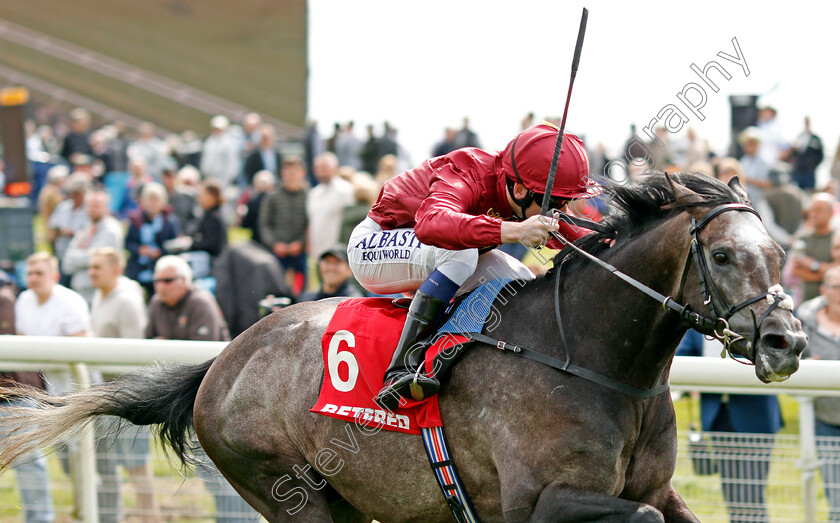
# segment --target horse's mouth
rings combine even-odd
[[[792,373],[784,375],[781,375],[772,370],[768,370],[764,372],[760,372],[758,363],[757,365],[756,372],[757,377],[764,383],[787,381]],[[768,361],[770,359],[764,354],[760,354],[759,357],[764,368],[770,369]]]
[[[799,367],[799,357],[807,344],[805,335],[792,332],[787,332],[783,334],[775,333],[767,333],[763,334],[757,344],[755,357],[756,373],[757,378],[765,383],[786,381]]]

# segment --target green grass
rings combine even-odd
[[[184,83],[299,126],[303,125],[306,112],[307,43],[306,0],[249,0],[245,2],[231,2],[224,0],[148,0],[141,2],[122,0],[86,0],[82,2],[57,2],[50,0],[4,0],[0,5],[0,17],[15,23],[79,45]],[[179,126],[169,123],[174,117],[164,114],[170,110],[141,90],[123,86],[111,86],[98,75],[82,73],[74,66],[55,66],[54,60],[22,51],[19,47],[8,44],[0,48],[0,63],[11,65],[83,94],[174,130],[192,128],[198,131],[206,130],[208,118],[203,115],[200,126],[189,114],[175,115],[189,125]],[[89,85],[80,85],[79,76],[90,80]],[[146,110],[136,109],[143,104],[151,104]]]

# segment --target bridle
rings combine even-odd
[[[704,248],[698,234],[715,218],[726,212],[748,212],[760,217],[752,207],[742,204],[732,203],[715,206],[697,221],[692,217],[689,232],[692,236],[691,245],[682,275],[677,299],[663,295],[620,271],[610,264],[585,251],[553,230],[551,234],[562,243],[658,302],[668,311],[676,312],[684,323],[710,338],[719,340],[723,345],[722,357],[728,356],[744,364],[732,354],[731,346],[738,341],[745,340],[745,336],[732,330],[729,325],[729,319],[740,310],[764,299],[770,304],[757,322],[753,313],[754,332],[747,349],[754,362],[756,346],[761,326],[767,317],[777,308],[792,310],[793,306],[792,298],[786,295],[780,285],[774,285],[765,292],[729,307],[720,293],[711,275],[704,253]],[[668,382],[651,388],[635,387],[570,363],[569,344],[565,337],[560,310],[560,267],[555,267],[555,315],[565,358],[560,359],[521,346],[495,339],[481,333],[464,333],[473,340],[495,346],[499,349],[530,359],[636,398],[650,398],[666,392],[669,388]],[[712,317],[691,310],[690,306],[681,304],[684,287],[692,263],[697,264],[701,290],[704,297],[704,304],[711,306]],[[562,220],[569,224],[607,233],[603,225],[585,220],[554,210],[553,214],[554,220]]]
[[[717,206],[710,210],[698,221],[692,217],[689,232],[692,236],[691,247],[683,272],[676,302],[681,302],[685,284],[692,260],[698,268],[699,281],[705,304],[711,307],[714,319],[700,316],[705,325],[690,325],[694,328],[723,342],[724,352],[737,361],[745,363],[733,357],[731,351],[731,344],[746,339],[743,335],[736,333],[729,328],[728,320],[737,312],[763,299],[768,300],[769,306],[757,322],[752,310],[754,328],[752,341],[748,341],[747,350],[751,352],[753,361],[761,325],[777,307],[792,310],[792,302],[779,285],[772,286],[767,292],[729,306],[711,276],[703,245],[699,237],[700,231],[716,217],[725,212],[732,211],[749,212],[762,219],[751,206],[733,203]],[[716,322],[709,333],[709,322]],[[706,327],[705,331],[700,327]]]
[[[754,303],[765,300],[770,304],[757,322],[752,309],[754,328],[752,339],[747,341],[747,348],[754,361],[756,346],[761,326],[768,316],[778,307],[789,310],[793,308],[792,300],[784,291],[780,285],[774,285],[767,291],[729,307],[721,294],[711,275],[703,246],[699,236],[701,231],[715,218],[726,212],[748,212],[761,219],[760,215],[750,206],[737,203],[716,205],[697,221],[692,217],[689,232],[691,236],[691,246],[682,274],[677,298],[663,295],[623,273],[611,265],[581,249],[558,234],[553,232],[554,236],[564,244],[662,304],[664,309],[674,311],[691,327],[710,338],[719,340],[723,345],[722,357],[729,356],[739,362],[749,364],[734,357],[731,350],[732,344],[747,339],[744,335],[733,331],[729,325],[729,319],[736,313]],[[704,299],[704,304],[711,306],[712,317],[692,311],[689,305],[681,305],[683,291],[692,262],[697,265],[700,286]],[[559,310],[559,269],[555,289],[555,310],[562,340],[568,359],[568,345],[565,340]],[[554,210],[555,219],[567,221],[564,214]],[[573,220],[579,224],[581,220]]]

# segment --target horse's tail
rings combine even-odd
[[[158,425],[156,430],[164,441],[172,448],[182,463],[187,464],[193,445],[193,406],[200,385],[214,359],[198,365],[158,366],[126,374],[113,381],[63,396],[54,396],[29,387],[0,387],[0,397],[10,400],[12,406],[2,408],[0,416],[0,469],[20,462],[32,451],[48,447],[63,440],[68,434],[90,425],[96,417],[103,415],[117,416],[137,425]]]

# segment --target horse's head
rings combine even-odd
[[[780,276],[785,252],[768,234],[759,217],[753,212],[745,191],[735,177],[728,183],[729,187],[740,199],[741,203],[710,205],[704,202],[704,197],[688,188],[672,182],[668,175],[669,184],[678,204],[684,207],[692,219],[692,253],[689,257],[691,268],[685,282],[684,297],[692,309],[714,320],[716,335],[724,341],[731,353],[745,357],[755,364],[757,377],[763,382],[784,381],[798,369],[800,356],[807,344],[807,338],[798,319],[794,317],[792,299],[785,295],[780,285]]]

